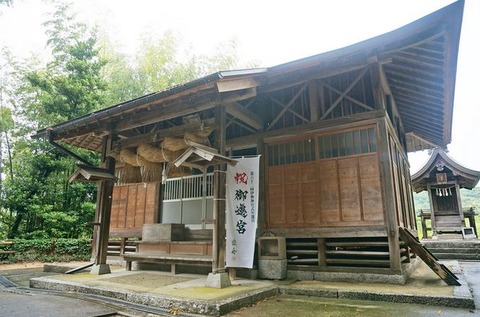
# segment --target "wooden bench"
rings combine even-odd
[[[0,245],[4,245],[9,247],[7,248],[12,248],[14,244],[14,241],[12,240],[0,240]],[[0,255],[6,255],[15,254],[16,251],[12,250],[4,250],[3,248],[1,249],[0,250]]]
[[[121,255],[126,263],[126,268],[129,272],[132,268],[132,262],[139,262],[167,264],[171,266],[171,273],[176,274],[176,264],[198,266],[206,266],[211,265],[213,260],[212,253],[212,230],[205,229],[191,230],[179,224],[147,224],[142,229],[142,240],[133,242],[136,244],[136,253],[125,253]]]
[[[126,262],[126,270],[130,272],[132,267],[131,264],[133,261],[150,263],[154,263],[169,264],[171,267],[171,273],[176,275],[176,264],[184,264],[202,266],[212,265],[212,255],[181,254],[156,253],[152,252],[139,252],[141,253],[124,254],[123,257]]]

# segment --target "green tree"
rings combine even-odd
[[[36,95],[37,100],[33,105],[35,113],[39,107],[42,111],[38,119],[42,125],[49,125],[72,119],[98,109],[104,106],[106,85],[101,75],[102,68],[105,64],[104,60],[100,58],[99,51],[96,45],[97,41],[96,35],[83,24],[76,22],[75,15],[70,13],[71,10],[69,4],[59,3],[50,19],[44,24],[48,38],[47,44],[52,50],[53,60],[47,64],[45,69],[28,74],[27,79]]]
[[[100,57],[97,49],[95,33],[76,21],[67,4],[59,3],[45,25],[48,38],[48,46],[52,51],[52,59],[45,67],[35,69],[15,66],[18,81],[12,94],[11,102],[16,122],[14,135],[11,177],[7,178],[2,189],[4,199],[0,202],[4,218],[9,222],[8,237],[76,237],[89,235],[92,228],[87,226],[88,221],[93,220],[94,207],[92,203],[95,196],[95,186],[84,184],[68,184],[67,179],[75,167],[75,160],[55,150],[43,140],[32,140],[25,136],[33,133],[36,129],[78,117],[104,106],[105,84],[101,75],[102,68],[105,63]],[[92,161],[97,159],[94,153],[84,152],[80,154],[86,156]],[[7,213],[13,217],[6,217]]]
[[[239,66],[238,57],[236,53],[237,43],[233,39],[226,43],[220,45],[215,55],[208,56],[191,54],[192,50],[182,49],[180,36],[172,31],[168,31],[161,37],[148,34],[144,35],[139,48],[134,58],[118,53],[108,39],[104,39],[103,56],[109,62],[104,69],[105,79],[108,83],[108,105],[112,105],[148,94],[157,91],[161,91],[177,85],[181,85],[200,77],[222,70],[234,69]],[[250,63],[253,68],[254,63]]]

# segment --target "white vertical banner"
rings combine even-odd
[[[232,267],[253,268],[253,261],[254,257],[258,210],[259,182],[259,161],[260,157],[235,159],[239,162],[234,166],[228,166],[226,176],[226,267]]]

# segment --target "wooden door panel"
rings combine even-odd
[[[137,186],[137,193],[136,206],[134,214],[134,227],[140,227],[143,225],[144,221],[146,202],[146,196],[147,192],[146,188],[146,184],[139,184],[139,186]]]
[[[283,185],[270,185],[268,194],[269,214],[269,224],[276,225],[285,224],[284,199],[284,190]]]
[[[138,184],[134,184],[134,185],[129,186],[128,199],[126,211],[125,226],[126,228],[130,228],[134,227],[134,222],[136,210],[136,203],[138,188]]]
[[[283,166],[279,166],[275,167],[269,167],[268,172],[268,181],[269,185],[276,185],[283,184],[284,182],[283,173],[284,175],[284,170]]]
[[[158,218],[157,220],[156,218],[158,214],[157,212],[159,201],[159,196],[158,198],[160,184],[158,183],[150,183],[147,187],[145,207],[145,223],[157,223]]]
[[[120,196],[120,204],[118,220],[118,228],[125,228],[126,220],[125,222],[126,217],[128,198],[129,194],[128,196],[130,186],[123,186],[121,187]]]
[[[302,213],[301,208],[301,191],[300,193],[301,188],[300,184],[285,184],[285,208],[286,220],[287,224],[298,223],[302,223],[303,221]]]
[[[313,225],[320,225],[320,208],[318,190],[318,185],[315,181],[311,183],[302,183],[302,206],[303,216],[304,222]]]
[[[300,182],[300,166],[296,164],[295,165],[291,164],[293,165],[289,165],[285,166],[284,171],[284,176],[285,184],[296,184]]]
[[[338,161],[338,169],[341,197],[341,209],[342,221],[352,222],[353,221],[361,221],[362,217],[360,199],[360,193],[357,160],[356,158],[350,158],[348,159],[342,159]]]
[[[309,183],[314,182],[312,183],[317,183],[319,178],[318,173],[318,165],[315,163],[308,163],[310,164],[305,164],[301,165],[301,182],[304,183]]]
[[[121,188],[119,187],[115,187],[113,188],[112,199],[111,215],[110,220],[110,228],[118,228],[118,222],[119,212],[121,207],[120,202],[120,198]]]

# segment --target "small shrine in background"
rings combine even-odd
[[[461,239],[478,238],[475,222],[475,215],[473,207],[465,208],[462,206],[460,189],[464,188],[472,190],[478,183],[480,178],[480,171],[476,171],[463,167],[448,156],[443,149],[436,148],[432,153],[430,159],[422,169],[412,176],[412,183],[414,191],[417,193],[424,191],[428,191],[430,206],[430,211],[421,211],[421,216],[423,239],[428,238],[427,231],[429,229],[426,222],[427,218],[431,220],[431,234],[433,238],[446,239]],[[468,219],[468,228],[466,225],[465,219]]]

